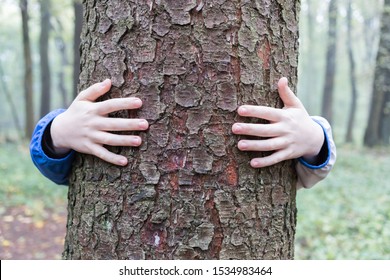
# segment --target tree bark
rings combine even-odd
[[[20,6],[22,18],[22,30],[23,42],[24,64],[25,68],[24,77],[24,85],[25,107],[25,138],[30,139],[34,129],[34,117],[33,94],[33,82],[31,48],[29,33],[29,27],[28,22],[29,18],[28,11],[28,0],[20,0]]]
[[[51,96],[51,76],[49,62],[49,42],[50,20],[50,10],[49,6],[50,4],[50,0],[40,0],[40,17],[41,29],[39,49],[40,49],[40,60],[41,82],[41,99],[40,116],[42,117],[50,112]]]
[[[67,231],[64,254],[65,259],[292,259],[294,254],[294,239],[296,223],[296,174],[293,160],[263,169],[254,169],[249,166],[250,159],[260,154],[240,152],[237,148],[238,137],[231,134],[231,126],[238,118],[235,111],[240,104],[255,104],[282,107],[275,85],[281,76],[288,76],[295,90],[297,79],[298,51],[298,23],[299,1],[266,0],[252,1],[195,1],[123,1],[113,0],[105,2],[89,0],[84,2],[84,25],[82,34],[80,88],[84,88],[107,77],[112,78],[113,88],[103,99],[130,96],[139,97],[145,102],[137,117],[149,119],[151,129],[141,134],[144,144],[139,148],[111,148],[129,157],[129,166],[122,168],[110,165],[92,156],[78,154],[70,180]],[[134,114],[129,112],[118,112],[115,116],[128,117]]]
[[[381,23],[381,30],[379,46],[376,61],[373,89],[370,112],[367,126],[364,138],[364,144],[370,147],[378,145],[389,145],[390,123],[390,83],[389,79],[390,75],[390,0],[385,0]]]
[[[336,69],[336,62],[337,30],[337,16],[338,12],[336,0],[330,0],[329,7],[329,12],[328,16],[329,20],[328,27],[328,40],[326,58],[326,65],[324,85],[322,105],[322,116],[328,120],[332,125],[333,119],[333,101],[334,81]]]

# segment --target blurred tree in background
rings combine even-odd
[[[25,115],[25,136],[28,137],[32,134],[34,125],[34,112],[32,104],[33,104],[33,85],[32,62],[31,47],[30,38],[29,19],[28,4],[28,0],[20,0],[20,6],[22,22],[22,36],[24,60],[24,70],[25,68],[24,77]],[[11,107],[11,111],[15,109],[14,107]],[[14,111],[13,114],[17,114]]]
[[[79,48],[81,41],[80,35],[81,35],[83,19],[83,7],[81,1],[82,0],[74,0],[73,5],[75,22],[74,20],[74,25],[73,48],[73,86],[72,93],[74,97],[77,96],[78,92],[78,83],[80,71],[80,53]]]
[[[380,18],[383,4],[383,0],[366,1],[362,0],[354,1],[351,10],[351,18],[347,21],[349,0],[334,1],[302,0],[300,35],[299,80],[297,93],[311,114],[325,114],[323,107],[334,110],[332,114],[326,116],[332,122],[337,142],[342,141],[336,135],[345,135],[353,132],[358,144],[363,142],[365,126],[368,121],[373,77],[380,30]],[[25,102],[23,83],[24,70],[31,74],[30,68],[24,65],[22,35],[16,37],[15,34],[22,34],[22,20],[18,0],[1,0],[0,11],[0,61],[4,68],[2,80],[12,92],[12,99],[17,108],[26,108],[17,112],[19,119],[24,120],[21,125],[26,128],[26,134],[31,135],[31,123],[35,123],[43,113],[58,107],[66,107],[76,94],[79,69],[79,37],[81,25],[82,13],[80,0],[49,0],[35,0],[20,0],[20,3],[28,3],[29,20],[30,30],[26,33],[30,36],[31,64],[34,74],[26,84],[31,89],[27,95],[30,99]],[[0,96],[0,109],[5,113],[0,123],[0,135],[15,138],[17,129],[11,113],[12,109],[3,91]],[[356,58],[355,65],[356,91],[360,92],[359,98],[354,101],[356,105],[352,105],[352,90],[349,51],[353,52]],[[326,73],[328,43],[333,41],[327,39],[329,34],[338,34],[332,48],[338,50],[334,55],[334,65]],[[330,86],[326,77],[334,76],[332,105],[326,105],[323,101],[325,88]],[[355,124],[347,125],[350,118],[345,109],[352,106],[356,109]],[[332,2],[337,2],[337,11],[333,7]],[[349,50],[347,41],[352,42]],[[44,58],[47,54],[47,64]],[[330,14],[329,8],[334,9]]]
[[[0,141],[6,139],[14,141],[19,134],[15,119],[15,115],[20,121],[20,125],[24,130],[25,137],[30,138],[35,124],[41,115],[54,108],[67,107],[71,98],[70,94],[72,90],[73,78],[73,30],[74,26],[73,1],[69,0],[50,0],[50,6],[48,0],[0,0],[0,64],[3,70],[0,79],[0,110],[3,114],[0,123]],[[58,35],[61,34],[62,47],[58,46]],[[4,88],[8,89],[10,96],[6,95]],[[63,79],[62,83],[58,82]]]
[[[371,107],[366,131],[364,139],[364,144],[370,147],[377,145],[389,145],[390,127],[390,0],[385,0],[381,23],[380,42],[376,60],[375,75],[371,103]]]
[[[51,88],[51,75],[49,57],[49,38],[51,27],[50,0],[39,0],[40,12],[40,30],[41,28],[39,44],[40,62],[41,93],[40,110],[40,117],[44,116],[50,112]]]
[[[333,103],[334,87],[334,83],[336,72],[336,62],[337,40],[337,36],[338,30],[337,26],[338,10],[338,5],[336,0],[330,0],[329,4],[328,13],[328,34],[327,41],[326,58],[325,77],[323,93],[322,106],[322,116],[326,118],[331,125],[333,122]]]
[[[357,100],[358,95],[357,91],[356,70],[356,64],[354,56],[353,44],[352,35],[353,30],[352,23],[353,9],[352,4],[352,0],[349,0],[347,10],[347,49],[350,67],[350,72],[349,72],[351,87],[351,100],[350,104],[346,135],[345,138],[345,142],[350,143],[354,141],[353,134],[353,129],[355,124],[355,120]]]
[[[332,124],[340,156],[335,168],[327,180],[311,190],[298,192],[299,215],[296,246],[299,258],[388,258],[390,248],[387,241],[390,235],[389,218],[390,186],[386,179],[389,164],[388,149],[368,149],[360,147],[365,140],[367,146],[388,144],[387,120],[372,125],[375,113],[387,117],[389,110],[387,97],[382,97],[382,102],[374,102],[379,93],[385,95],[388,91],[388,49],[389,15],[387,10],[382,15],[384,0],[352,0],[338,0],[337,5],[337,29]],[[29,139],[34,125],[40,116],[42,83],[41,78],[40,40],[41,30],[41,0],[0,0],[0,113],[0,155],[2,159],[0,166],[0,199],[3,203],[0,207],[0,213],[12,203],[16,204],[31,205],[32,190],[42,209],[52,202],[53,209],[59,209],[58,203],[47,193],[60,190],[41,177],[29,160],[25,141],[15,145],[4,142],[15,142],[23,135]],[[80,0],[50,0],[47,52],[51,78],[50,90],[51,98],[49,110],[61,107],[67,107],[78,91],[77,84],[79,73],[79,38],[82,15]],[[298,94],[311,115],[321,115],[326,66],[330,0],[301,0]],[[342,145],[348,134],[352,135],[353,145]],[[353,109],[355,121],[349,125]],[[382,35],[380,51],[378,51],[380,34]],[[63,200],[67,199],[64,191]],[[351,82],[354,76],[355,85]],[[3,237],[0,233],[0,243]]]

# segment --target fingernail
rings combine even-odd
[[[149,124],[148,123],[146,120],[140,120],[139,124],[140,128],[145,129],[147,129]]]
[[[242,141],[241,140],[238,144],[240,149],[244,149],[248,148],[248,144],[246,142]]]
[[[137,137],[133,140],[134,145],[137,146],[141,145],[142,141],[141,138]]]
[[[241,125],[237,124],[234,124],[233,126],[233,130],[237,132],[238,132],[242,129]]]
[[[251,166],[255,168],[261,167],[260,166],[260,162],[256,160],[252,160],[251,162]]]
[[[125,158],[119,160],[120,165],[125,166],[127,163],[127,159]]]
[[[238,109],[238,113],[242,115],[243,114],[247,113],[247,109],[245,107],[241,107]]]
[[[105,87],[109,85],[110,83],[110,79],[108,79],[104,80],[101,84],[101,87]]]
[[[135,98],[134,101],[135,105],[140,106],[142,106],[142,100],[138,98]]]

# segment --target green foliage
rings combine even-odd
[[[339,158],[334,170],[327,179],[310,190],[302,190],[298,192],[298,220],[296,240],[296,259],[388,259],[390,255],[390,183],[387,177],[390,163],[389,150],[378,150],[370,151],[346,146],[339,148]],[[65,205],[67,188],[55,185],[41,175],[31,161],[26,143],[20,144],[0,144],[0,217],[7,207],[26,206],[34,215],[45,216],[48,208],[52,211],[64,211],[57,205]],[[311,114],[319,114],[323,83],[326,39],[326,23],[327,1],[310,0],[302,0],[302,11],[300,19],[300,54],[298,94]],[[354,50],[357,61],[359,90],[357,125],[355,135],[358,140],[362,139],[369,107],[373,66],[372,50],[376,50],[381,0],[369,1],[354,1]],[[20,13],[17,0],[3,0],[0,6],[0,61],[5,69],[5,79],[18,108],[23,108],[23,55],[22,50]],[[345,130],[347,113],[350,97],[349,90],[348,63],[345,48],[345,1],[340,1],[339,39],[338,43],[335,103],[335,122],[333,126],[336,135],[342,137]],[[71,87],[71,65],[63,65],[53,39],[60,34],[66,42],[69,64],[72,59],[73,13],[71,0],[52,0],[51,66],[54,78],[60,67],[65,67],[69,91]],[[39,30],[39,8],[36,0],[30,2],[30,24],[34,66],[34,86],[36,106],[39,100],[39,58],[38,54]],[[0,110],[3,114],[0,123],[0,139],[13,130],[10,109],[0,91]],[[60,106],[60,95],[54,79],[53,83],[54,109]],[[314,24],[308,25],[308,12],[313,14]],[[372,20],[371,26],[364,23],[368,20]],[[21,120],[24,112],[20,111]]]
[[[373,151],[353,148],[348,146],[338,148],[338,160],[334,169],[326,180],[309,190],[299,190],[297,199],[298,211],[298,220],[295,247],[296,259],[388,259],[390,255],[390,183],[388,179],[388,167],[390,163],[389,150],[385,149]],[[25,206],[37,219],[43,219],[49,213],[65,211],[67,187],[58,186],[43,177],[34,166],[30,158],[26,142],[22,144],[0,144],[0,217],[7,207]]]
[[[58,205],[64,205],[67,193],[67,188],[62,186],[58,186],[42,176],[33,164],[30,157],[27,143],[19,144],[11,144],[0,144],[0,216],[7,208],[21,206],[25,206],[35,216],[45,216],[47,210],[54,211],[63,212],[64,209],[57,209]]]
[[[310,190],[299,190],[297,199],[298,211],[298,221],[296,239],[296,259],[388,259],[390,255],[390,183],[388,179],[388,167],[390,163],[389,150],[385,149],[369,151],[364,149],[356,149],[349,147],[341,147],[339,150],[338,161],[328,178]]]

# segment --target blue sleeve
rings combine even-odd
[[[310,169],[320,169],[328,165],[329,162],[331,158],[331,148],[330,141],[332,136],[328,134],[327,130],[321,122],[316,120],[314,117],[313,120],[319,124],[323,130],[324,134],[324,142],[320,152],[317,157],[316,162],[315,164],[309,163],[302,158],[304,157],[300,157],[298,160],[301,164]]]
[[[62,158],[53,158],[47,155],[44,150],[42,146],[42,140],[45,130],[49,127],[54,118],[65,111],[64,109],[59,109],[49,113],[39,121],[34,130],[30,144],[30,153],[32,160],[35,165],[43,175],[49,179],[57,184],[68,185],[68,177],[71,169],[74,156],[75,152],[73,150],[68,154]]]

